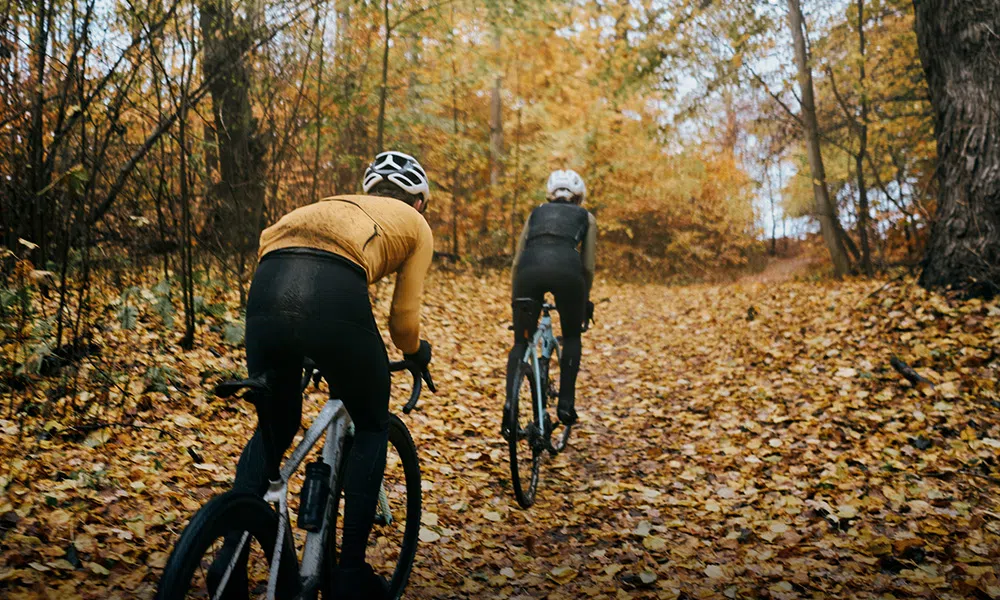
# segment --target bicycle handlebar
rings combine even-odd
[[[413,386],[410,398],[404,406],[402,411],[408,415],[416,406],[421,392],[423,383],[425,383],[432,393],[436,393],[436,387],[430,374],[429,369],[421,367],[412,361],[408,360],[403,360],[389,363],[389,371],[394,372],[406,370],[411,373],[413,381]]]
[[[436,387],[428,369],[424,368],[409,360],[389,362],[389,372],[409,371],[413,378],[413,386],[410,397],[402,409],[404,413],[408,414],[416,407],[424,382],[432,393],[436,393]],[[303,364],[305,371],[300,390],[305,391],[311,380],[317,387],[323,376],[312,359],[306,358]]]

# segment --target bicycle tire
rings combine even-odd
[[[418,545],[422,505],[421,477],[416,449],[410,433],[400,418],[393,414],[389,414],[389,444],[394,448],[400,459],[404,473],[406,500],[406,513],[401,546],[395,568],[389,582],[389,590],[390,598],[397,599],[401,597],[411,573]],[[324,560],[329,560],[328,564],[336,565],[338,553],[338,541],[339,535],[336,528],[343,496],[343,485],[350,448],[350,440],[346,440],[344,455],[333,498],[330,525],[332,535],[328,536]],[[334,597],[331,588],[332,580],[328,580],[324,587],[324,597]],[[374,525],[368,544],[377,532]]]
[[[523,508],[529,508],[535,501],[541,463],[541,450],[535,432],[539,431],[538,426],[541,417],[538,413],[535,397],[537,393],[532,370],[528,364],[522,361],[515,366],[514,383],[507,405],[508,412],[507,419],[511,429],[508,439],[511,481],[517,502]],[[518,415],[522,385],[526,380],[529,385],[533,419],[524,429]],[[530,474],[521,472],[518,460],[518,452],[531,451],[531,463]],[[527,487],[522,478],[528,474]],[[518,443],[525,440],[529,442],[525,445]]]
[[[203,560],[205,553],[213,543],[229,534],[248,532],[257,542],[270,562],[275,543],[278,525],[278,515],[261,497],[247,492],[229,491],[213,498],[197,512],[186,527],[170,555],[160,580],[155,598],[159,600],[182,600],[187,597],[192,581],[199,567],[205,567]],[[298,584],[297,562],[293,560],[282,560],[279,566],[279,589]],[[289,555],[294,556],[294,548]]]

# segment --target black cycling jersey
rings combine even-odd
[[[565,422],[575,422],[575,384],[580,365],[581,349],[581,332],[593,275],[593,256],[596,233],[594,219],[586,209],[568,202],[551,202],[537,207],[526,222],[519,244],[512,275],[512,299],[530,297],[537,301],[539,310],[546,291],[553,294],[559,315],[563,340],[559,388],[559,417]],[[515,365],[524,356],[528,342],[521,334],[526,330],[533,333],[540,313],[536,311],[532,314],[515,314],[515,329],[514,344],[508,356],[508,396]]]

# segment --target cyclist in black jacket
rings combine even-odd
[[[581,357],[581,331],[593,313],[593,305],[589,299],[594,275],[596,244],[596,222],[594,216],[581,205],[586,196],[586,187],[581,177],[573,170],[556,170],[550,176],[547,183],[547,203],[536,208],[525,223],[513,261],[512,276],[512,299],[531,297],[537,301],[533,314],[514,314],[514,345],[509,354],[507,370],[507,398],[511,395],[512,378],[517,362],[522,359],[536,327],[545,292],[553,293],[560,316],[563,344],[560,371],[558,417],[566,425],[573,425],[577,419],[575,408],[575,384]]]

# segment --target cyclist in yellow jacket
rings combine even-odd
[[[275,420],[270,425],[277,452],[285,453],[300,426],[302,399],[299,387],[304,357],[313,359],[345,406],[355,426],[353,445],[346,466],[342,549],[334,582],[337,598],[379,599],[387,596],[387,582],[365,562],[365,551],[376,511],[379,488],[385,465],[388,435],[390,382],[387,352],[373,316],[367,286],[394,272],[397,276],[389,320],[390,338],[406,357],[425,368],[431,358],[431,345],[420,338],[420,309],[424,280],[433,256],[432,232],[422,214],[430,198],[428,178],[416,159],[399,151],[381,152],[367,168],[363,181],[364,195],[334,196],[292,211],[261,233],[258,265],[247,299],[246,347],[249,376],[271,373]],[[237,467],[234,488],[262,493],[267,490],[263,437],[258,430],[244,449]],[[216,560],[216,566],[229,561]]]

